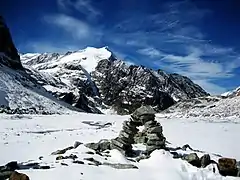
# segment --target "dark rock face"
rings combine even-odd
[[[122,61],[117,60],[113,61],[105,60],[101,60],[98,64],[95,71],[91,74],[99,90],[100,95],[102,100],[106,105],[113,106],[116,111],[120,114],[130,114],[142,105],[149,105],[153,106],[156,111],[160,111],[166,109],[175,103],[174,99],[187,99],[195,97],[203,96],[208,95],[202,88],[195,84],[189,79],[185,77],[175,74],[166,74],[163,70],[155,71],[142,66],[128,66]]]
[[[12,40],[12,38],[9,30],[6,24],[5,24],[2,16],[0,16],[0,61],[4,64],[10,67],[17,69],[21,69],[23,68],[21,63],[20,58],[18,54],[18,52]]]

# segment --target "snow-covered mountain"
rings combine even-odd
[[[64,54],[53,53],[35,54],[22,54],[21,59],[24,66],[29,69],[38,74],[35,78],[46,90],[52,93],[58,98],[78,108],[80,108],[88,112],[99,113],[105,108],[112,108],[120,114],[129,114],[142,104],[148,104],[154,106],[157,111],[163,110],[174,104],[178,100],[203,96],[208,95],[202,88],[195,84],[188,78],[177,74],[168,74],[161,70],[155,71],[142,66],[128,65],[123,61],[118,59],[107,47],[99,48],[88,47],[88,48],[81,50]],[[53,78],[58,81],[47,81],[46,77],[44,81],[38,79],[39,74]]]
[[[231,97],[240,96],[240,86],[235,89],[231,91],[226,92],[220,95],[223,97]]]

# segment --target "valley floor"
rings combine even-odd
[[[79,113],[69,115],[53,115],[49,116],[17,115],[0,115],[0,165],[3,165],[10,161],[27,162],[37,162],[48,165],[54,168],[47,170],[22,170],[22,172],[28,174],[31,180],[38,180],[43,179],[48,180],[52,180],[56,179],[61,180],[94,180],[98,179],[111,180],[135,179],[142,180],[203,180],[226,179],[238,179],[231,177],[222,177],[217,172],[213,173],[213,168],[210,164],[208,167],[199,169],[192,166],[186,162],[178,159],[173,159],[169,153],[162,150],[154,151],[149,159],[140,161],[139,163],[129,161],[118,152],[114,150],[110,152],[110,156],[107,161],[113,163],[127,163],[136,165],[139,169],[129,169],[121,170],[102,165],[100,166],[73,164],[68,160],[61,160],[69,166],[64,166],[59,162],[55,160],[56,156],[51,155],[52,152],[73,145],[76,140],[85,143],[96,142],[102,139],[110,139],[116,137],[121,129],[123,120],[128,120],[129,116],[106,115],[99,115]],[[198,149],[211,154],[213,158],[218,158],[212,154],[214,153],[227,157],[231,157],[240,160],[240,156],[239,152],[240,146],[238,140],[240,132],[240,119],[219,120],[217,119],[166,119],[158,117],[157,120],[163,125],[163,133],[172,146],[182,146],[187,143],[194,149]],[[93,157],[102,162],[106,160],[103,156],[86,154],[89,149],[82,145],[66,153],[68,155],[72,153],[76,154],[79,160],[83,160],[84,157]],[[39,160],[40,155],[44,158]],[[136,149],[141,147],[139,144]]]

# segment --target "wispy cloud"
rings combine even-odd
[[[66,31],[75,37],[79,39],[83,39],[88,37],[90,34],[90,28],[87,24],[82,21],[67,15],[63,14],[57,14],[53,15],[45,16],[44,19],[47,23],[58,26],[59,27]]]
[[[53,14],[51,15],[47,15],[43,17],[43,20],[50,25],[53,25],[63,30],[69,34],[65,34],[69,36],[69,35],[76,39],[81,40],[89,41],[89,43],[94,40],[96,42],[101,38],[102,34],[101,29],[95,28],[94,29],[87,23],[71,16],[64,14]]]
[[[68,12],[69,11],[76,10],[90,18],[96,18],[96,16],[101,16],[101,12],[93,6],[91,1],[89,0],[57,0],[57,4],[60,9]]]
[[[166,3],[161,13],[153,14],[143,14],[134,16],[119,23],[115,27],[118,35],[114,43],[132,48],[139,54],[145,56],[142,60],[142,62],[149,66],[160,67],[170,72],[175,72],[190,77],[195,82],[202,86],[206,90],[214,94],[225,91],[225,87],[221,87],[214,83],[214,80],[224,79],[229,78],[234,76],[234,70],[240,66],[240,63],[236,62],[240,56],[233,48],[217,45],[211,42],[205,33],[203,33],[199,27],[203,21],[211,12],[210,10],[197,8],[190,0],[186,0],[175,3]]]

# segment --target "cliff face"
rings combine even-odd
[[[9,29],[5,23],[3,18],[4,17],[0,16],[0,60],[3,64],[15,69],[23,69],[18,52],[13,42]]]

